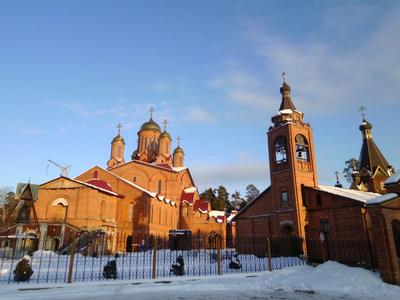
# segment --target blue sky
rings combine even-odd
[[[398,135],[400,108],[400,39],[400,4],[396,1],[90,1],[0,1],[0,102],[2,106],[0,124],[2,130],[0,186],[13,186],[30,178],[32,182],[41,183],[58,175],[58,170],[52,165],[46,175],[47,159],[72,164],[71,175],[75,176],[94,165],[104,166],[109,157],[111,140],[116,132],[115,123],[124,123],[122,133],[126,142],[126,160],[136,147],[138,127],[149,118],[148,110],[150,106],[156,107],[155,118],[160,124],[165,117],[170,120],[169,131],[173,137],[181,136],[187,163],[200,190],[210,186],[226,185],[229,191],[243,190],[247,184],[254,183],[262,191],[269,183],[269,177],[266,135],[271,116],[279,109],[281,74],[284,70],[292,90],[293,101],[313,127],[319,180],[323,184],[334,184],[334,171],[342,171],[345,160],[360,155],[361,135],[358,129],[360,118],[357,108],[361,105],[368,106],[367,117],[372,124],[375,140],[388,160],[396,169],[400,168],[400,141]]]

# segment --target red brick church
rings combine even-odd
[[[335,186],[325,186],[318,183],[316,162],[311,125],[304,120],[304,113],[296,109],[291,97],[291,87],[284,81],[280,90],[282,98],[278,113],[271,118],[272,123],[267,134],[271,184],[254,200],[238,213],[235,218],[237,235],[288,235],[300,237],[304,239],[355,240],[365,241],[369,246],[384,279],[389,282],[400,283],[400,176],[387,161],[374,141],[372,134],[372,125],[364,118],[359,128],[363,138],[358,167],[354,165],[353,182],[350,189],[343,188],[338,181]]]

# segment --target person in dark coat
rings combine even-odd
[[[29,263],[30,263],[30,256],[26,255],[18,262],[14,271],[14,281],[19,282],[24,282],[29,281],[29,280],[33,273],[33,271]]]
[[[107,279],[117,279],[117,269],[116,260],[112,260],[108,262],[107,263],[103,269],[103,277]]]
[[[174,275],[181,276],[185,274],[184,267],[184,260],[182,256],[180,255],[179,255],[176,260],[176,263],[172,264],[170,271],[170,273],[171,271]]]

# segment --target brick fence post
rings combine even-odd
[[[76,232],[73,234],[73,238],[71,244],[71,248],[69,266],[67,283],[72,283],[72,278],[73,270],[74,260],[76,249],[77,240]]]

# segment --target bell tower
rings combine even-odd
[[[273,198],[273,206],[277,217],[276,234],[290,234],[298,236],[305,236],[306,212],[303,204],[302,193],[302,185],[316,187],[318,183],[317,178],[312,131],[310,125],[303,120],[304,114],[297,110],[291,98],[291,88],[286,82],[285,74],[283,74],[283,83],[280,91],[282,98],[278,113],[272,117],[272,123],[267,134],[268,140],[271,186]]]

